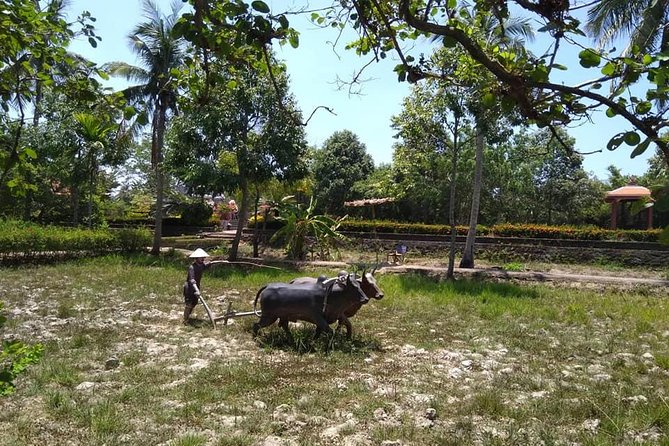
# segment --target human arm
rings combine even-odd
[[[188,283],[190,288],[195,296],[198,297],[200,296],[200,292],[195,275],[195,268],[191,265],[188,269],[187,283]]]

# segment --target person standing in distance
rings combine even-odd
[[[188,326],[191,313],[198,302],[201,294],[200,289],[200,283],[204,271],[214,264],[225,263],[227,262],[224,260],[205,262],[205,259],[210,256],[202,249],[198,247],[189,257],[194,259],[193,263],[189,266],[186,281],[183,286],[184,304],[183,324]]]

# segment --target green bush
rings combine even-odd
[[[181,222],[185,225],[199,226],[200,225],[208,225],[209,221],[213,214],[213,208],[203,201],[197,201],[195,202],[187,203],[180,205],[181,217]]]
[[[113,251],[140,251],[151,244],[151,233],[146,229],[92,229],[66,228],[50,226],[40,226],[35,224],[10,220],[0,220],[0,254],[19,254],[26,259],[38,253],[52,253],[84,251],[98,253]]]
[[[450,225],[433,225],[414,223],[403,223],[391,221],[377,220],[370,221],[362,220],[345,220],[341,226],[341,231],[362,232],[397,233],[441,235],[449,235],[451,231]],[[482,225],[477,225],[477,236],[487,235],[489,231],[487,227]],[[457,235],[466,235],[468,231],[468,226],[456,226]]]
[[[39,360],[43,353],[43,348],[42,344],[28,345],[16,339],[9,340],[5,339],[1,339],[0,358],[0,396],[5,396],[11,394],[14,390],[14,381],[29,365],[34,364]],[[2,312],[4,303],[0,302],[0,333],[7,319]]]
[[[528,238],[554,239],[622,241],[658,242],[662,229],[640,230],[613,230],[592,226],[555,226],[528,224],[499,224],[488,227],[483,225],[477,225],[477,236],[509,237]],[[409,234],[450,235],[450,225],[431,225],[415,223],[407,223],[379,220],[347,220],[341,223],[340,230],[346,232]],[[283,224],[275,219],[267,222],[267,229],[277,229]],[[457,234],[461,236],[467,235],[468,226],[456,226]],[[250,219],[249,227],[254,227],[254,220]],[[262,216],[257,222],[262,228]],[[669,244],[669,230],[666,236]]]
[[[572,226],[556,226],[521,224],[499,224],[491,227],[490,230],[493,236],[500,237],[546,238],[551,239],[595,240],[634,241],[657,242],[661,230],[657,229],[647,230],[612,230],[591,226],[578,227]]]

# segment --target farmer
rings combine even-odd
[[[189,266],[187,278],[183,288],[184,302],[185,306],[184,310],[183,321],[184,325],[188,325],[190,316],[195,306],[198,302],[200,297],[200,282],[204,271],[214,264],[225,263],[227,262],[224,260],[205,262],[205,258],[210,256],[202,249],[198,247],[189,257],[194,259],[194,262]]]

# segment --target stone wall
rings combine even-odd
[[[475,246],[475,257],[500,262],[525,261],[537,261],[551,263],[611,263],[628,266],[668,267],[669,263],[669,246],[653,243],[631,242],[616,242],[540,239],[525,239],[480,237]],[[371,238],[355,234],[352,243],[362,249],[372,251],[380,250],[391,251],[399,241],[409,248],[409,259],[414,251],[418,255],[447,256],[450,244],[448,237],[431,236],[427,238],[422,236],[416,237],[406,234],[392,234],[392,240],[381,236]],[[457,237],[456,248],[459,255],[464,246],[465,237]]]

